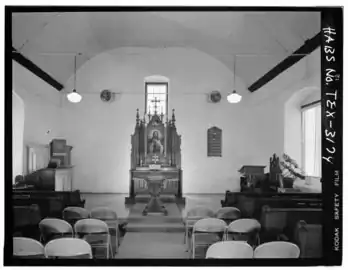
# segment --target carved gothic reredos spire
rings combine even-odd
[[[136,118],[136,124],[139,125],[139,109],[137,109]]]
[[[175,126],[175,120],[176,122],[175,117],[175,109],[172,109],[172,125]]]

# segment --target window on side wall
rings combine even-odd
[[[303,162],[302,166],[307,176],[321,177],[321,105],[320,100],[316,102],[302,106],[302,158]]]

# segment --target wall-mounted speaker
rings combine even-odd
[[[222,97],[220,92],[218,91],[212,91],[208,96],[208,101],[212,103],[216,103],[220,102]]]
[[[109,90],[102,90],[100,94],[100,97],[103,102],[112,102],[114,99],[114,93]]]

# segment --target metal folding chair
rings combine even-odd
[[[245,241],[250,245],[255,248],[260,243],[259,234],[259,233],[261,229],[261,224],[255,219],[239,219],[230,223],[226,230],[225,236],[224,239],[226,240],[230,240]]]
[[[241,213],[239,209],[235,207],[221,207],[216,213],[215,217],[223,220],[228,224],[240,218],[241,218]]]
[[[186,251],[190,251],[190,242],[189,240],[192,233],[192,229],[194,225],[197,221],[201,219],[210,217],[214,217],[215,215],[214,211],[209,208],[205,206],[196,206],[188,211],[185,220],[184,218],[185,227],[184,244],[186,244]]]
[[[75,238],[62,238],[60,239],[56,239],[49,242],[45,247],[45,254],[47,258],[60,259],[93,259],[91,245],[84,240]]]
[[[90,214],[88,210],[84,208],[80,207],[68,207],[64,209],[62,213],[63,219],[65,220],[73,226],[79,220],[89,218]]]
[[[293,243],[289,242],[279,241],[273,241],[275,242],[270,242],[262,244],[255,249],[254,252],[254,258],[299,258],[300,254],[300,250],[298,246]]]
[[[61,219],[51,218],[44,218],[39,224],[39,228],[41,233],[40,237],[40,241],[44,244],[48,243],[51,240],[61,238],[70,237],[70,238],[74,236],[73,229],[71,225],[66,221]]]
[[[241,259],[246,258],[244,259],[253,258],[254,253],[253,249],[250,245],[245,242],[239,241],[224,241],[222,242],[218,242],[214,244],[209,247],[206,253],[206,257],[207,259],[212,258],[217,258],[215,259],[222,258],[232,258]]]
[[[119,228],[119,223],[117,213],[108,207],[96,207],[91,210],[90,217],[96,219],[98,219],[103,221],[108,225],[110,234],[112,239],[112,244],[114,245],[113,250],[115,250],[115,253],[119,252],[118,251],[120,237]]]
[[[39,241],[30,238],[20,237],[14,237],[13,240],[13,257],[16,258],[22,258],[27,259],[31,258],[35,259],[40,258],[45,258],[44,247]]]
[[[196,258],[196,248],[199,247],[208,248],[210,245],[223,240],[223,238],[227,225],[225,221],[215,218],[205,218],[196,222],[193,227],[192,234],[192,253],[191,251],[192,258]],[[203,259],[206,256],[204,255]]]
[[[104,249],[106,252],[106,258],[109,259],[111,253],[111,258],[113,258],[113,255],[111,241],[111,237],[110,237],[108,225],[103,221],[95,219],[84,219],[76,222],[74,227],[75,231],[76,237],[85,240],[91,245],[94,257],[99,257],[98,249]]]

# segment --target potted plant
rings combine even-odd
[[[292,189],[293,182],[294,180],[300,178],[298,179],[304,180],[306,179],[305,174],[302,169],[298,166],[297,162],[288,155],[284,153],[282,157],[283,159],[284,160],[280,161],[280,165],[282,172],[283,182],[284,188],[288,187],[290,184]]]

